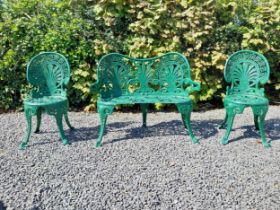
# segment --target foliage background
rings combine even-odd
[[[194,96],[196,102],[210,102],[217,101],[221,103],[225,87],[223,76],[223,68],[227,56],[240,49],[249,49],[261,52],[268,58],[271,68],[271,78],[269,83],[266,87],[266,93],[272,100],[279,100],[280,74],[278,70],[280,66],[280,1],[276,0],[265,1],[260,0],[113,0],[0,0],[0,110],[16,109],[22,106],[22,101],[29,87],[25,78],[26,65],[31,57],[42,51],[56,51],[65,55],[69,60],[71,67],[71,80],[68,93],[71,106],[88,109],[93,107],[98,96],[89,94],[89,84],[96,80],[96,63],[104,54],[115,51],[135,57],[147,57],[154,56],[171,51],[177,51],[183,53],[190,62],[194,79],[202,82],[202,89],[200,93]]]

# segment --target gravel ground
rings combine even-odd
[[[272,145],[272,149],[263,149],[258,133],[254,131],[252,110],[247,109],[243,115],[237,115],[229,144],[225,146],[218,144],[225,131],[215,129],[222,120],[224,115],[224,110],[215,110],[204,112],[194,112],[192,116],[192,123],[194,132],[201,142],[199,145],[192,144],[183,127],[178,113],[165,113],[161,112],[148,114],[148,128],[141,128],[141,114],[127,113],[114,113],[108,120],[107,132],[103,140],[103,147],[96,149],[92,149],[98,134],[98,115],[94,113],[70,113],[70,119],[77,130],[73,131],[66,130],[66,134],[72,144],[64,147],[60,142],[56,130],[55,122],[51,117],[44,115],[40,134],[31,134],[29,145],[25,151],[18,151],[18,145],[24,134],[26,125],[23,113],[0,114],[0,123],[2,131],[0,135],[0,200],[9,209],[23,210],[52,209],[117,209],[258,209],[280,209],[280,107],[270,106],[265,125],[266,134]]]

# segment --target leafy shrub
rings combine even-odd
[[[221,99],[224,93],[223,66],[228,55],[240,49],[251,49],[263,53],[269,60],[271,67],[271,80],[268,86],[268,93],[270,97],[279,97],[280,81],[280,74],[277,70],[280,66],[279,60],[280,56],[280,4],[278,0],[264,1],[238,0],[198,1],[186,0],[167,1],[135,0],[37,0],[1,0],[0,5],[0,109],[6,110],[21,107],[22,100],[29,88],[25,78],[26,65],[31,57],[42,51],[56,51],[65,55],[69,60],[71,67],[71,82],[69,88],[69,99],[72,107],[94,107],[97,97],[89,93],[89,84],[96,80],[96,63],[101,56],[110,52],[116,51],[135,57],[147,57],[154,56],[171,51],[177,51],[183,53],[190,62],[194,79],[202,82],[202,88],[201,92],[193,96],[196,102],[200,102]],[[157,104],[158,109],[163,106]]]

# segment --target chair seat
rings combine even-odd
[[[233,94],[231,95],[227,95],[225,98],[225,102],[230,103],[241,104],[250,106],[255,105],[268,105],[268,99],[262,96],[255,95],[251,94]]]
[[[24,104],[26,105],[33,106],[46,106],[59,104],[64,103],[67,101],[67,98],[62,96],[43,96],[45,97],[36,98],[32,98],[24,100]]]
[[[190,98],[187,96],[180,96],[160,95],[153,95],[141,96],[137,95],[135,96],[131,95],[133,96],[121,96],[113,98],[107,99],[101,99],[100,98],[99,103],[110,105],[125,104],[135,104],[140,103],[138,104],[145,103],[164,103],[179,104],[177,103],[191,104],[192,102],[191,98]]]

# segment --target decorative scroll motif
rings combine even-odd
[[[112,98],[124,95],[145,95],[169,93],[172,95],[180,93],[183,95],[188,95],[187,85],[193,85],[190,83],[185,83],[186,79],[190,79],[190,69],[189,64],[185,57],[177,53],[168,53],[162,56],[146,59],[133,59],[117,53],[113,53],[103,57],[100,62],[98,68],[98,83],[102,98]]]
[[[101,95],[105,98],[116,96],[120,96],[122,93],[127,91],[127,86],[129,70],[131,68],[130,64],[124,61],[123,56],[122,56],[118,54],[112,54],[112,56],[108,56],[103,58],[101,62],[99,63],[98,72],[98,76],[100,87]]]
[[[188,63],[185,58],[176,54],[172,54],[166,56],[161,59],[158,69],[158,78],[162,80],[162,92],[173,93],[182,93],[185,91],[184,80],[190,78],[190,68]]]
[[[143,96],[146,92],[146,94],[151,93],[155,91],[153,88],[151,88],[150,84],[152,84],[155,78],[154,75],[154,70],[153,66],[155,63],[154,59],[150,61],[134,61],[133,63],[135,67],[135,68],[132,74],[131,73],[132,79],[130,79],[129,84],[133,85],[138,85],[133,87],[137,90],[135,90],[135,93],[143,94]]]
[[[247,92],[256,93],[258,88],[259,83],[263,84],[266,83],[269,77],[269,73],[270,71],[268,63],[265,57],[258,53],[253,51],[243,50],[244,51],[239,51],[235,53],[231,56],[227,62],[225,70],[225,77],[226,81],[232,83],[232,86],[229,93],[243,92]]]
[[[70,77],[70,73],[69,66],[68,62],[65,57],[57,53],[41,53],[33,58],[28,65],[27,74],[28,81],[34,86],[33,96],[40,97],[50,95],[65,95],[64,87],[68,84]]]

